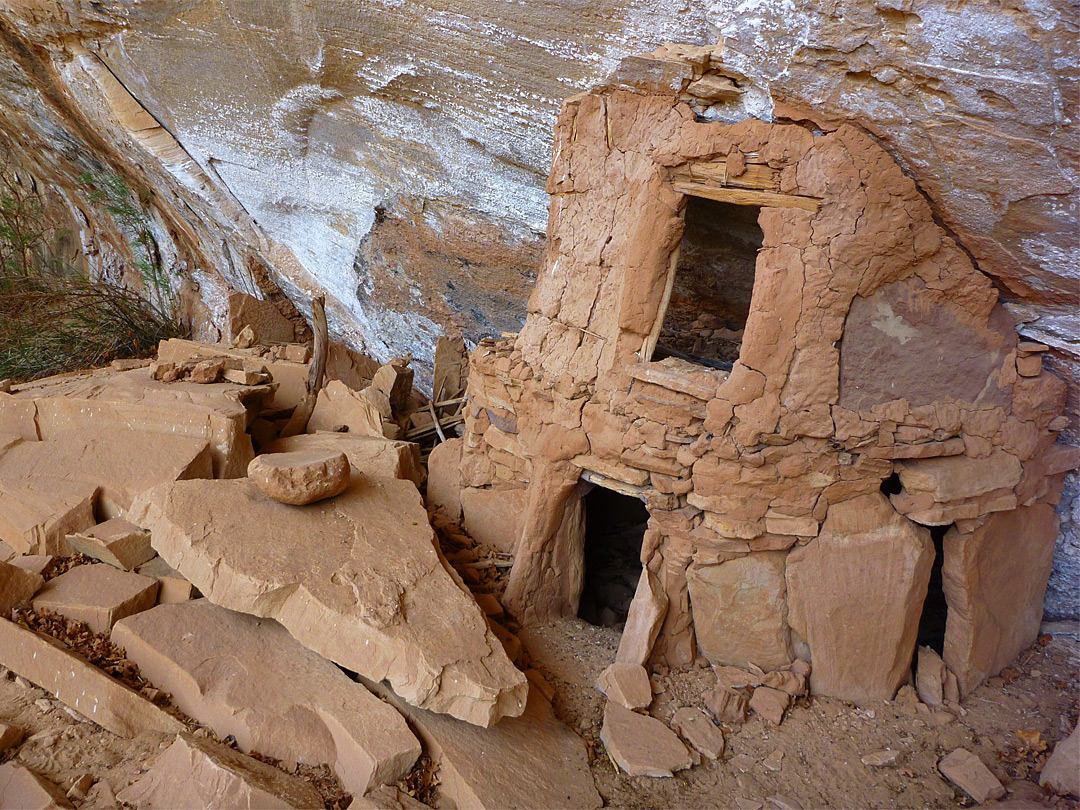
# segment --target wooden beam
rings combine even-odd
[[[741,205],[753,205],[763,207],[776,207],[795,208],[815,212],[819,209],[821,201],[815,198],[758,190],[724,187],[720,187],[710,184],[680,179],[676,179],[673,183],[675,190],[688,195]]]

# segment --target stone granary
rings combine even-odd
[[[798,658],[812,660],[811,691],[859,702],[891,698],[909,676],[917,636],[944,620],[943,655],[950,683],[963,695],[1010,662],[1037,635],[1058,524],[1054,509],[1065,473],[1077,464],[1076,450],[1058,443],[1066,385],[1041,367],[1043,345],[1020,341],[991,281],[935,218],[925,196],[875,140],[849,124],[827,132],[796,124],[706,122],[696,111],[737,88],[729,78],[710,71],[710,50],[671,46],[626,62],[607,85],[568,100],[557,122],[551,175],[548,250],[520,333],[482,342],[471,357],[465,437],[432,456],[432,487],[476,536],[500,533],[515,559],[504,602],[525,623],[579,612],[591,558],[590,505],[599,489],[644,501],[648,522],[639,536],[641,565],[617,660],[682,665],[703,654],[712,664],[782,669]]]

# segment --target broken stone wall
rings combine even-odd
[[[409,351],[428,364],[438,333],[456,327],[472,340],[517,328],[542,247],[552,126],[562,99],[597,83],[628,54],[644,52],[662,42],[725,43],[722,62],[740,91],[700,110],[708,117],[807,120],[826,130],[847,119],[867,129],[917,183],[935,214],[1001,288],[1025,335],[1051,345],[1046,364],[1075,383],[1077,269],[1074,215],[1069,208],[1077,190],[1073,45],[1076,24],[1067,3],[1019,8],[956,6],[937,0],[899,4],[852,0],[825,8],[810,2],[694,5],[643,1],[582,9],[567,3],[535,7],[387,5],[349,0],[316,4],[186,3],[150,0],[108,7],[83,0],[17,0],[0,11],[0,128],[38,179],[61,189],[86,224],[80,238],[91,261],[115,278],[131,271],[126,239],[80,192],[80,174],[121,175],[132,189],[150,192],[153,229],[168,266],[179,273],[189,316],[209,338],[225,328],[227,285],[266,298],[277,285],[304,311],[310,294],[326,291],[333,333],[382,359]],[[1076,614],[1075,589],[1058,585],[1049,604],[1056,615]],[[1059,560],[1077,560],[1075,528],[1065,529]],[[1057,581],[1076,569],[1061,561]]]

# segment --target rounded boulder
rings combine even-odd
[[[305,505],[338,495],[349,486],[351,469],[347,456],[341,452],[321,450],[308,450],[266,454],[255,457],[248,466],[248,475],[261,491],[271,498],[280,502],[295,505]]]

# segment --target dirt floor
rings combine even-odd
[[[936,773],[938,759],[959,746],[975,752],[1010,790],[999,806],[1077,808],[1079,803],[1045,794],[1037,785],[1038,772],[1054,745],[1072,730],[1080,710],[1080,644],[1076,624],[1043,636],[1012,667],[968,696],[959,715],[929,709],[911,698],[857,708],[834,698],[800,698],[777,729],[752,715],[745,725],[724,729],[728,747],[720,761],[706,761],[669,779],[631,778],[616,769],[599,741],[605,697],[593,687],[598,674],[614,660],[620,630],[573,619],[524,631],[507,621],[525,647],[520,663],[540,670],[556,689],[555,712],[587,742],[596,785],[608,808],[805,808],[945,808],[970,806],[974,803]],[[115,795],[142,774],[172,740],[151,731],[127,741],[99,728],[24,680],[4,671],[0,681],[0,721],[25,729],[24,742],[0,756],[0,760],[14,759],[66,789],[78,778],[89,773],[95,782],[77,808],[115,808]],[[664,722],[681,706],[702,706],[716,679],[709,667],[698,665],[653,676],[655,699],[649,711]],[[346,808],[348,799],[327,769],[272,762],[286,771],[300,775],[321,790],[328,808]],[[437,774],[424,762],[401,787],[436,807],[441,805],[429,789]],[[468,569],[478,591],[498,592],[505,581],[505,571],[492,565]],[[893,767],[874,768],[862,764],[861,757],[886,748],[902,751],[901,761]],[[472,561],[488,559],[490,552],[457,535],[457,556]],[[116,670],[116,655],[105,652],[100,665]],[[71,644],[81,649],[101,643],[91,639]],[[124,680],[139,689],[139,676],[124,674]],[[189,729],[211,736],[207,731],[188,721]]]
[[[1073,636],[1046,636],[1022,655],[1014,669],[976,690],[965,702],[961,717],[898,700],[859,708],[839,700],[819,697],[799,699],[779,728],[768,726],[756,716],[725,734],[728,746],[720,762],[707,761],[670,779],[631,778],[616,770],[599,740],[605,698],[592,686],[599,673],[614,660],[619,632],[574,620],[520,633],[533,667],[540,669],[557,688],[557,714],[586,739],[593,754],[593,776],[608,808],[776,808],[769,799],[792,799],[804,808],[944,808],[972,806],[973,802],[936,773],[937,760],[955,748],[965,747],[978,755],[1010,791],[999,806],[1076,808],[1078,803],[1045,795],[1037,785],[1037,772],[1053,745],[1071,731],[1078,716],[1080,645]],[[649,713],[665,721],[681,706],[702,706],[715,681],[710,668],[694,667],[653,677],[656,698]],[[897,767],[875,768],[861,764],[862,756],[885,748],[900,749],[907,760]]]

